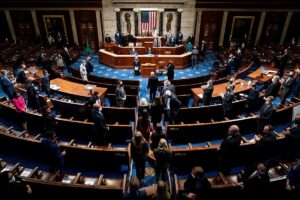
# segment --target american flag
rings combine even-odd
[[[157,19],[157,12],[155,11],[142,11],[141,14],[141,28],[143,33],[147,33],[151,32],[155,27],[156,29]]]

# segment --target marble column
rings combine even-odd
[[[266,15],[266,12],[262,12],[261,15],[258,27],[257,34],[255,40],[254,45],[257,45],[258,44],[261,37],[261,35],[263,28],[264,23]]]
[[[197,15],[196,27],[195,40],[195,44],[198,44],[199,42],[200,33],[201,29],[202,11],[197,11],[196,15]]]
[[[283,29],[279,44],[280,45],[282,45],[284,43],[287,31],[289,27],[293,12],[292,14],[292,12],[288,12],[288,15],[287,15],[285,23]]]
[[[16,43],[16,36],[14,28],[11,17],[9,11],[10,10],[6,10],[4,11],[5,13],[6,19],[8,24],[11,35],[12,41],[13,39]]]
[[[38,35],[40,35],[40,32],[38,23],[37,19],[36,12],[35,10],[31,10],[31,13],[33,21],[35,33]]]
[[[72,30],[73,38],[75,44],[78,44],[78,38],[76,26],[74,11],[73,10],[69,10],[70,17]]]
[[[219,42],[219,46],[223,46],[225,33],[227,20],[228,15],[228,11],[224,11],[223,16],[222,24],[221,29],[220,37]]]
[[[99,42],[103,42],[104,41],[103,36],[102,26],[100,25],[102,25],[101,21],[101,17],[100,19],[101,15],[100,10],[96,10],[95,13],[96,11],[96,20],[97,28],[98,36],[98,40]]]

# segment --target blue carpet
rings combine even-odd
[[[140,82],[140,92],[139,96],[140,98],[144,97],[148,100],[149,100],[149,96],[147,88],[148,78],[142,78],[144,77],[134,75],[133,70],[131,69],[114,69],[106,66],[100,63],[99,62],[99,58],[97,53],[93,53],[90,55],[92,59],[91,62],[94,66],[94,70],[93,74],[102,77],[103,77],[126,80],[139,80]],[[191,65],[187,68],[178,70],[175,70],[175,74],[174,79],[184,79],[196,77],[206,75],[211,73],[211,71],[213,63],[217,57],[217,54],[213,52],[209,53],[208,52],[203,62],[199,63],[199,69],[192,69]],[[81,60],[85,58],[85,54],[82,54],[80,57],[72,66],[77,67],[79,67],[81,63]],[[158,76],[159,80],[163,80],[167,79],[167,75],[160,75],[162,76]]]

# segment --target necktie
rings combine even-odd
[[[156,40],[156,45],[158,48],[158,37]]]

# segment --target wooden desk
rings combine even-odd
[[[139,60],[140,59],[141,63],[153,63],[158,64],[159,61],[166,61],[164,62],[168,64],[169,60],[172,60],[175,66],[175,69],[183,69],[189,66],[190,66],[191,60],[191,52],[190,52],[179,55],[151,55],[153,56],[145,55],[138,55]],[[99,49],[99,62],[100,62],[113,68],[120,69],[132,69],[133,67],[133,61],[134,57],[129,55],[118,55],[114,53],[109,52],[103,49]]]
[[[91,97],[90,92],[90,90],[86,89],[84,84],[75,83],[70,81],[65,80],[60,78],[57,78],[50,81],[51,86],[52,85],[56,85],[60,87],[60,88],[58,91],[62,93],[76,96],[88,98]],[[103,98],[104,98],[107,88],[95,87],[91,92],[98,91],[102,99]]]
[[[246,92],[251,89],[252,85],[248,86],[248,82],[241,79],[237,79],[236,82],[235,88],[233,92],[235,93],[239,93]],[[218,97],[220,97],[220,93],[221,93],[225,94],[228,83],[221,83],[223,84],[214,85],[214,90],[212,96],[213,98]],[[201,93],[203,96],[203,88],[192,88],[192,93],[194,97],[194,106],[197,106],[198,104],[198,102],[201,98],[199,96]],[[242,85],[243,83],[243,87]]]
[[[252,79],[257,80],[262,83],[264,83],[268,81],[273,78],[274,74],[275,76],[277,72],[277,69],[272,67],[266,67],[266,70],[269,71],[267,74],[263,73],[262,74],[260,69],[258,69],[251,73],[247,75],[247,77]]]
[[[150,75],[152,71],[155,72],[156,70],[156,64],[148,63],[144,63],[146,64],[141,64],[141,76],[144,77],[150,77]]]
[[[164,47],[166,46],[158,47],[153,47],[153,43],[151,42],[145,42],[143,46],[137,47],[132,47],[127,46],[125,47],[115,46],[114,48],[114,52],[115,54],[124,55],[130,55],[130,52],[132,49],[133,48],[137,51],[138,55],[143,55],[147,52],[148,48],[151,48],[154,55],[155,54],[166,55],[166,52],[169,52],[171,56],[172,55],[179,55],[184,53],[184,49],[185,50],[183,45],[181,45],[173,47]],[[112,52],[110,48],[105,48],[106,51]]]

